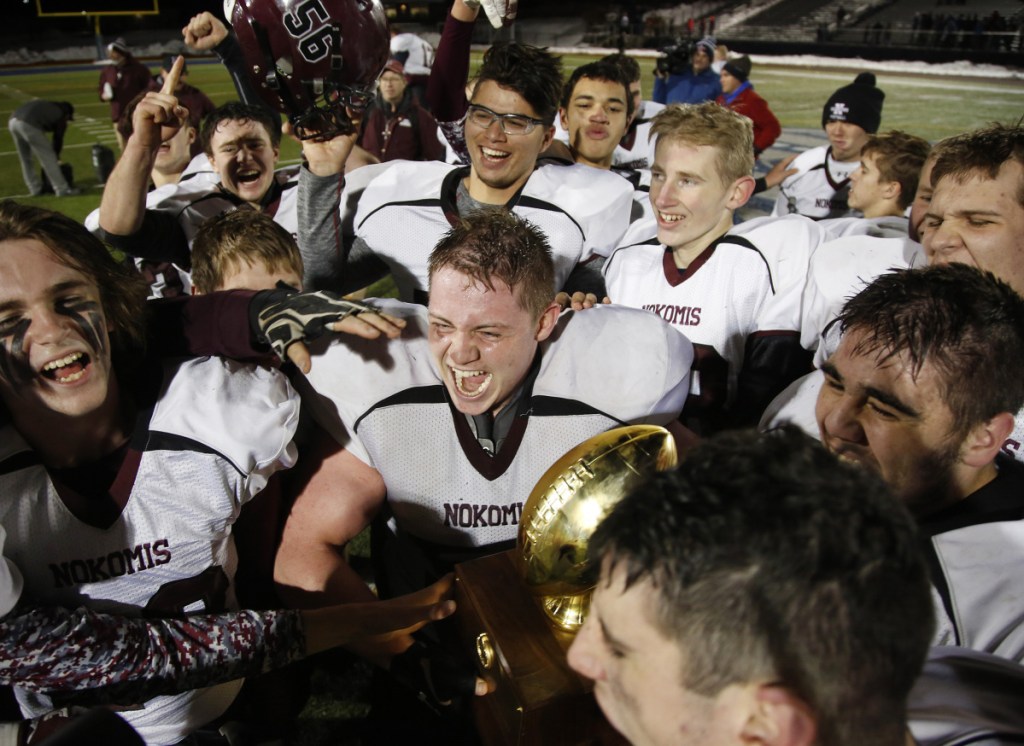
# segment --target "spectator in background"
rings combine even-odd
[[[185,82],[188,71],[187,63],[183,63],[181,74],[173,93],[181,105],[188,109],[191,126],[196,133],[200,130],[202,119],[216,108],[212,100],[199,89]],[[178,55],[167,55],[163,58],[160,74],[151,80],[149,90],[159,91],[170,72]],[[196,138],[190,143],[190,154],[193,158],[203,152],[201,142]]]
[[[363,119],[359,140],[359,144],[383,162],[397,159],[412,160],[443,160],[445,149],[437,136],[438,125],[434,118],[413,95],[407,81],[402,63],[392,58],[386,65],[378,81],[378,90],[375,102]]]
[[[134,57],[123,38],[117,38],[107,46],[108,56],[111,62],[102,69],[99,80],[99,89],[100,99],[110,103],[111,119],[120,150],[124,149],[125,141],[118,129],[118,123],[125,107],[139,94],[148,90],[152,79],[149,69]]]
[[[425,96],[427,83],[434,60],[434,50],[431,44],[415,34],[407,32],[402,32],[398,26],[392,25],[390,30],[391,34],[390,48],[391,56],[402,63],[407,82],[415,99],[426,107],[426,101]]]
[[[755,92],[749,78],[751,70],[751,59],[745,55],[725,62],[720,74],[722,93],[716,99],[716,103],[731,109],[752,120],[754,129],[754,149],[755,157],[772,145],[781,133],[781,127],[779,121],[771,111],[766,101]]]
[[[58,102],[36,99],[20,105],[10,117],[8,125],[20,162],[24,181],[32,197],[43,194],[44,187],[41,177],[36,174],[32,158],[33,153],[58,197],[78,194],[79,190],[70,186],[62,173],[59,158],[67,125],[73,118],[74,108],[69,102]],[[53,134],[52,144],[46,135],[47,131]]]
[[[711,68],[716,46],[715,40],[711,37],[703,37],[696,44],[691,56],[691,70],[678,74],[656,72],[653,97],[656,102],[664,104],[679,103],[700,103],[713,100],[722,93],[719,78]]]

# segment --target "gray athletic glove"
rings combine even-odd
[[[476,9],[483,8],[492,26],[496,29],[500,28],[507,23],[511,23],[516,19],[518,0],[464,0],[465,5],[472,9]]]
[[[325,291],[311,292],[301,292],[283,283],[279,283],[277,289],[258,292],[253,298],[249,305],[250,325],[258,340],[269,345],[282,361],[286,361],[286,351],[293,343],[316,339],[328,331],[327,325],[341,320],[350,315],[366,312],[376,313],[376,309],[366,304],[345,300],[336,294]]]

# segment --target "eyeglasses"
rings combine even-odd
[[[512,113],[500,114],[486,107],[475,104],[469,104],[465,120],[482,129],[487,129],[497,120],[500,124],[500,128],[505,135],[515,136],[530,134],[536,126],[546,124],[543,120],[533,118],[525,115]]]

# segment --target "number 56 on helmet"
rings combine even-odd
[[[243,54],[246,71],[254,88],[271,107],[288,115],[296,135],[302,139],[327,138],[350,131],[352,127],[347,109],[357,112],[363,110],[373,98],[375,82],[389,56],[389,34],[385,12],[379,0],[224,0],[224,15],[234,31]]]

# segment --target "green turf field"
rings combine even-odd
[[[878,84],[886,93],[882,129],[898,128],[934,140],[992,121],[1016,121],[1024,111],[1024,88],[1019,81],[878,73]],[[35,97],[71,101],[77,114],[66,136],[63,159],[73,166],[76,184],[85,190],[82,196],[66,198],[40,197],[31,201],[54,207],[80,220],[99,204],[100,192],[91,161],[91,147],[95,142],[114,143],[107,104],[99,100],[97,90],[98,68],[64,72],[43,71],[0,76],[0,120],[5,123],[11,112],[22,102]],[[767,99],[784,127],[783,140],[786,128],[819,129],[822,104],[837,87],[851,82],[856,73],[848,70],[804,69],[757,64],[751,77],[759,93]],[[0,197],[28,198],[7,127],[0,130]],[[217,104],[235,98],[229,77],[220,65],[191,63],[188,81],[205,91]],[[300,156],[298,144],[287,140],[282,146],[282,162],[295,162]],[[566,71],[593,58],[582,55],[566,55],[563,60]],[[646,81],[652,80],[653,59],[641,59]],[[474,52],[474,66],[479,62],[479,54]]]

